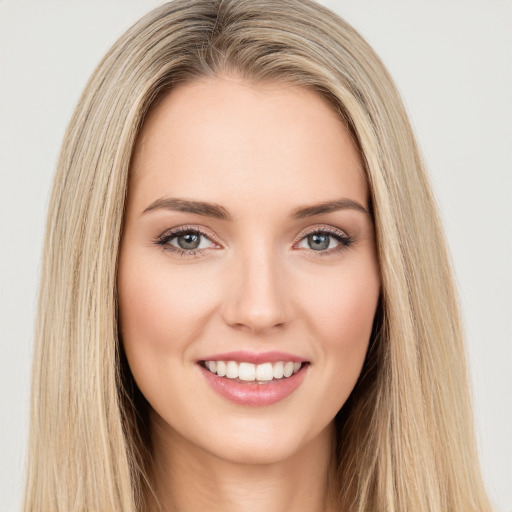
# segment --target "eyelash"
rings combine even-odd
[[[154,243],[164,249],[182,257],[198,257],[203,255],[206,249],[192,249],[188,250],[173,246],[169,244],[171,240],[184,233],[194,233],[205,237],[211,241],[212,236],[204,230],[196,226],[183,226],[167,232],[157,237]],[[308,236],[315,234],[325,234],[335,239],[339,244],[336,248],[328,250],[318,251],[310,250],[309,252],[314,253],[314,257],[325,257],[333,254],[338,253],[351,246],[354,241],[353,238],[342,231],[329,226],[323,226],[304,232],[303,231],[294,243],[294,246]]]

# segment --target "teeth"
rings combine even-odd
[[[263,363],[265,364],[261,364],[256,367],[256,380],[261,381],[271,381],[273,378],[273,367],[271,363]]]
[[[290,377],[293,373],[294,367],[294,363],[292,362],[287,362],[284,366],[284,377]]]
[[[284,363],[282,362],[276,362],[273,369],[273,377],[276,379],[281,379],[284,375]]]
[[[274,379],[280,379],[289,377],[299,371],[302,366],[302,363],[287,362],[265,363],[257,365],[246,362],[242,362],[238,363],[234,361],[205,361],[204,365],[210,372],[216,374],[221,377],[226,377],[230,379],[237,379],[248,382],[254,381],[261,382],[268,382]]]
[[[217,361],[216,363],[216,374],[222,377],[226,376],[226,363],[223,361]],[[215,373],[211,368],[209,368],[212,373]]]
[[[239,374],[238,376],[240,380],[247,381],[254,381],[255,377],[256,369],[254,364],[243,362],[239,364],[238,370]]]
[[[231,379],[235,379],[238,378],[239,374],[239,366],[236,362],[232,361],[228,361],[226,367],[226,377]]]

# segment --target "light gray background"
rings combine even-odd
[[[506,0],[327,0],[322,3],[334,9],[361,32],[381,55],[401,90],[429,166],[451,246],[464,311],[474,391],[476,425],[484,474],[490,494],[500,512],[512,512],[512,332],[510,319],[512,309],[512,1]],[[105,51],[127,27],[161,0],[0,0],[0,346],[0,511],[17,511],[21,502],[27,439],[31,350],[42,237],[51,180],[63,133],[86,80]]]

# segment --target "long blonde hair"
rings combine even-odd
[[[374,218],[382,281],[382,294],[368,355],[357,386],[336,419],[338,431],[338,469],[336,489],[344,511],[482,512],[490,509],[480,475],[474,440],[467,371],[458,310],[446,247],[425,171],[405,110],[393,82],[376,54],[354,29],[329,10],[309,0],[176,0],[157,8],[131,27],[105,56],[88,83],[67,130],[60,155],[48,217],[34,359],[29,460],[24,511],[55,512],[122,510],[126,512],[147,511],[151,490],[151,466],[144,403],[127,368],[118,334],[116,286],[117,260],[131,156],[137,134],[151,105],[174,85],[203,76],[233,73],[252,83],[286,81],[311,89],[329,102],[349,128],[364,160]]]

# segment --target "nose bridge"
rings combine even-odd
[[[227,323],[233,326],[244,326],[251,331],[258,332],[286,323],[288,319],[288,301],[282,271],[282,263],[271,244],[265,243],[255,247],[252,243],[245,249],[236,254],[230,274],[230,293],[226,293],[226,302],[224,310],[224,316]]]

